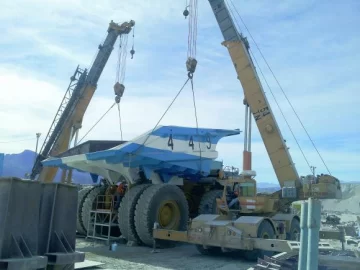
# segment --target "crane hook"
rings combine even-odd
[[[185,18],[186,19],[189,14],[188,7],[190,6],[187,6],[183,12],[183,14]]]
[[[131,57],[132,60],[135,53],[135,51],[133,47],[130,51]]]

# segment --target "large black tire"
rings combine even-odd
[[[300,226],[300,222],[297,218],[293,218],[292,223],[291,221],[290,231],[291,232],[287,233],[287,238],[285,239],[292,241],[298,241],[300,238],[300,233],[301,231]]]
[[[159,184],[155,185],[152,185],[143,192],[138,201],[135,211],[135,223],[136,231],[140,239],[146,246],[153,246],[153,233],[152,233],[155,222],[159,223],[159,227],[171,230],[178,230],[185,231],[187,228],[187,224],[189,216],[188,204],[185,196],[182,190],[178,186],[167,184]],[[165,211],[167,210],[174,214],[169,222],[171,223],[166,226],[165,222],[160,221],[160,210]],[[168,241],[156,240],[159,247],[165,247],[171,245]],[[166,220],[166,213],[165,215],[164,214]]]
[[[143,184],[141,185],[135,186],[131,188],[126,193],[124,197],[121,202],[120,207],[118,211],[118,222],[121,233],[124,238],[129,241],[133,241],[137,243],[142,243],[136,231],[135,224],[135,209],[138,201],[141,195],[147,188],[152,186],[147,184]]]
[[[92,211],[96,206],[96,199],[98,195],[104,195],[107,188],[107,186],[97,186],[93,188],[87,195],[82,206],[81,214],[82,222],[84,226],[85,230],[85,233],[87,233],[88,226],[90,217],[90,211]]]
[[[258,238],[269,239],[274,239],[275,237],[275,231],[271,223],[267,220],[263,220],[258,228],[257,235]],[[268,251],[255,249],[255,250],[248,251],[244,251],[244,255],[247,260],[253,261],[257,261],[258,258],[264,259],[264,255],[270,257],[274,255],[274,251]]]
[[[94,187],[90,186],[86,186],[88,187],[81,188],[79,192],[78,193],[77,215],[77,231],[79,234],[86,235],[86,228],[83,223],[82,212],[82,207],[87,195]]]
[[[199,212],[199,216],[201,214],[216,214],[217,212],[216,198],[221,198],[222,196],[223,191],[221,190],[211,190],[203,195],[202,199],[201,199],[198,212]]]

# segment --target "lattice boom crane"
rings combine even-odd
[[[57,172],[58,168],[43,168],[41,161],[50,156],[54,156],[69,149],[70,144],[74,137],[76,142],[78,132],[81,127],[83,117],[97,87],[97,83],[114,47],[115,42],[120,35],[129,34],[135,24],[133,20],[119,24],[111,21],[108,28],[108,34],[103,44],[99,45],[99,50],[95,59],[89,71],[86,69],[83,70],[77,67],[73,76],[71,77],[69,86],[48,132],[44,142],[34,164],[30,177],[33,181],[38,174],[38,181],[52,182]]]

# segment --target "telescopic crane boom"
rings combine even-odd
[[[131,21],[118,24],[111,21],[108,28],[108,34],[103,44],[99,45],[99,51],[89,71],[77,68],[74,74],[70,79],[71,81],[62,102],[54,119],[32,169],[30,177],[33,181],[38,174],[38,181],[52,182],[57,172],[57,168],[49,167],[43,168],[41,162],[48,157],[57,155],[69,149],[71,142],[73,138],[77,139],[77,132],[81,127],[82,119],[96,89],[98,81],[105,66],[110,56],[117,38],[121,35],[130,33],[135,23],[132,19]]]
[[[251,113],[254,118],[275,172],[281,188],[289,188],[296,189],[296,195],[301,197],[308,196],[312,192],[307,187],[306,190],[301,189],[302,183],[293,162],[276,120],[272,112],[249,52],[249,44],[246,38],[242,34],[238,32],[227,7],[224,0],[209,0],[212,9],[224,38],[223,44],[228,50],[244,92],[244,103],[248,113],[248,107],[250,110],[249,117],[246,119],[247,125],[245,129],[244,170],[251,170],[251,153],[249,148],[251,136],[249,132],[251,128]],[[339,194],[340,187],[338,179],[329,175],[321,175],[318,181],[313,181],[322,184],[318,187],[323,192],[319,192],[315,187],[315,192],[323,193],[323,196],[335,196],[335,193]],[[326,183],[332,183],[338,187],[330,191],[330,187],[326,189]]]

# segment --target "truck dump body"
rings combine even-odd
[[[126,143],[126,141],[117,141],[97,140],[89,140],[74,147],[54,157],[61,158],[75,155],[84,154],[100,151],[107,150],[114,147],[124,143]]]
[[[64,169],[75,169],[88,172],[112,179],[124,176],[129,182],[133,182],[134,176],[138,169],[142,170],[148,179],[155,180],[165,183],[169,182],[173,177],[185,178],[189,180],[196,181],[209,175],[212,169],[221,169],[221,167],[215,168],[214,161],[218,156],[216,146],[219,140],[224,137],[240,134],[240,130],[232,130],[195,128],[172,126],[161,126],[151,131],[146,133],[132,140],[107,150],[59,158],[50,158],[43,161],[43,165],[49,167],[58,167]]]

